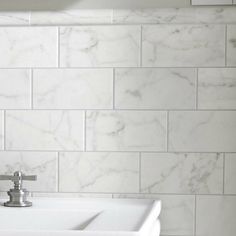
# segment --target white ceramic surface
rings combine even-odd
[[[134,200],[112,199],[65,199],[45,198],[43,199],[33,198],[33,207],[29,208],[6,208],[1,205],[5,200],[0,200],[1,204],[0,209],[0,235],[9,236],[64,236],[74,235],[83,236],[150,236],[154,235],[158,236],[160,232],[160,223],[158,219],[161,209],[161,201],[145,200]]]

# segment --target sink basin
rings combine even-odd
[[[0,209],[0,235],[9,236],[96,236],[158,236],[160,232],[160,224],[158,218],[161,209],[161,205],[160,201],[144,200],[103,199],[66,199],[44,198],[41,199],[33,198],[33,207],[29,208],[7,208],[2,206],[4,200],[0,200],[1,204]]]

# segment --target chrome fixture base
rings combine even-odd
[[[27,201],[27,196],[28,198],[29,193],[27,190],[22,188],[22,181],[24,180],[28,180],[35,181],[37,177],[35,176],[27,176],[23,175],[20,171],[16,171],[13,176],[4,175],[0,175],[0,180],[10,180],[14,182],[14,188],[9,190],[8,192],[7,192],[10,198],[10,200],[4,203],[4,206],[9,207],[28,207],[32,206],[32,202]]]

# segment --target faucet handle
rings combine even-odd
[[[27,176],[23,175],[22,178],[22,180],[32,181],[36,181],[37,180],[37,176],[35,175],[31,175]]]
[[[13,173],[15,174],[13,175],[0,175],[0,180],[10,180],[14,182],[15,186],[20,186],[23,180],[34,181],[38,180],[36,175],[31,175],[27,176],[22,173],[23,172],[17,171]]]

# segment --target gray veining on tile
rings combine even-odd
[[[4,114],[3,111],[0,110],[0,150],[3,149],[4,145],[4,116],[3,118]]]
[[[29,25],[29,17],[30,13],[28,12],[11,12],[1,11],[0,14],[0,25]]]
[[[4,69],[0,71],[0,109],[29,109],[30,107],[31,102],[30,91],[30,71],[28,70],[18,69],[20,70],[12,69]]]
[[[142,154],[141,169],[141,191],[148,193],[172,193],[195,194],[218,194],[223,193],[223,155],[217,154],[190,154],[158,153],[148,153]]]
[[[224,189],[226,194],[236,194],[236,186],[235,182],[236,178],[236,153],[231,153],[233,154],[225,154],[225,182]]]
[[[0,57],[0,67],[8,68],[21,67],[48,67],[57,66],[57,28],[47,27],[33,27],[35,28],[27,27],[2,27],[0,30],[0,54],[5,56]]]
[[[111,69],[54,69],[56,70],[48,69],[43,70],[34,70],[34,108],[45,109],[108,109],[112,108],[113,104],[112,98],[113,88],[113,77]]]
[[[84,124],[84,115],[82,111],[40,111],[6,111],[6,146],[7,150],[83,150],[84,146],[83,142]]]
[[[137,153],[91,153],[60,153],[60,172],[60,191],[65,192],[126,192],[134,192],[134,193],[139,191],[139,154]]]
[[[208,68],[206,69],[199,69],[198,78],[198,87],[199,85],[198,94],[198,108],[203,109],[236,109],[236,68]]]
[[[182,69],[143,68],[141,69],[117,69],[115,72],[115,107],[121,109],[195,109],[196,70],[186,68]]]
[[[167,130],[166,123],[167,116],[166,112],[161,112],[151,111],[147,112],[139,111],[89,111],[87,113],[87,117],[86,121],[87,125],[86,129],[87,137],[86,143],[87,145],[87,150],[98,151],[160,151],[166,151],[166,134]]]
[[[161,223],[161,235],[174,235],[174,236],[178,235],[187,236],[194,235],[194,208],[195,200],[194,196],[188,195],[168,195],[146,194],[113,194],[113,198],[120,198],[153,199],[160,199],[162,202],[162,209],[160,217]]]
[[[236,66],[236,25],[228,25],[227,28],[227,66]]]
[[[54,11],[32,12],[31,15],[31,24],[34,25],[70,25],[91,24],[110,24],[111,22],[112,10],[106,9],[72,9],[74,10]]]
[[[140,26],[82,26],[80,27],[62,27],[60,31],[60,59],[62,67],[128,67],[138,66],[139,62],[140,34]]]
[[[196,224],[196,236],[231,236],[235,235],[236,229],[235,218],[236,220],[236,196],[197,196],[197,201]]]
[[[1,159],[0,172],[1,174],[5,174],[12,175],[15,171],[19,170],[23,172],[24,174],[29,175],[33,174],[37,175],[37,181],[25,181],[24,186],[30,191],[49,191],[53,192],[57,191],[57,153],[49,152],[0,152],[0,161]],[[9,181],[1,181],[0,186],[0,191],[7,191],[12,187],[13,183]]]
[[[145,9],[124,9],[126,10],[116,9],[114,11],[114,20],[113,18],[114,23],[125,24],[139,23],[142,24],[148,23],[161,24],[195,24],[202,23],[206,24],[211,23],[209,24],[228,23],[236,23],[236,9],[231,7],[196,7],[192,8],[167,8]]]
[[[236,111],[187,111],[177,112],[171,111],[169,117],[170,122],[169,125],[169,145],[170,151],[189,152],[236,152]]]
[[[172,67],[189,67],[224,66],[225,62],[225,44],[224,46],[225,38],[225,27],[220,25],[157,25],[153,26],[143,26],[142,51],[142,58],[143,66]]]

